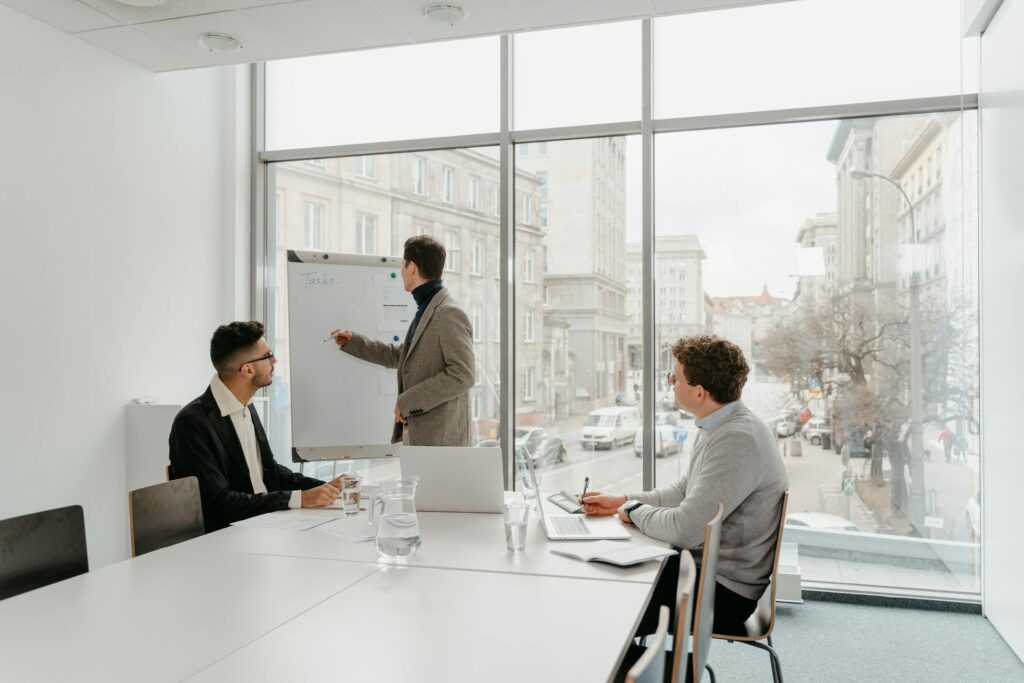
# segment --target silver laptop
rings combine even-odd
[[[553,541],[574,540],[631,540],[631,534],[615,516],[595,518],[589,518],[581,514],[547,514],[544,507],[549,503],[539,494],[532,458],[528,455],[517,465],[526,469],[534,490],[537,494],[537,505],[540,512],[542,525],[549,540]]]
[[[418,511],[451,512],[501,513],[504,500],[504,484],[501,452],[499,447],[480,448],[409,446],[402,445],[398,450],[402,477],[419,476],[419,482],[416,490],[415,503]]]

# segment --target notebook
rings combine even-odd
[[[675,549],[646,545],[625,544],[614,541],[599,541],[594,543],[577,544],[571,548],[550,548],[551,553],[570,557],[584,561],[597,561],[622,566],[629,566],[677,554]]]

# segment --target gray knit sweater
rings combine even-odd
[[[687,476],[676,483],[644,493],[628,494],[629,498],[647,503],[632,512],[630,518],[644,534],[692,551],[699,551],[703,544],[706,524],[714,517],[719,501],[724,505],[717,581],[732,591],[754,600],[759,598],[769,581],[782,497],[788,486],[788,479],[776,441],[765,424],[740,402],[728,405],[697,422],[700,429],[691,453]]]

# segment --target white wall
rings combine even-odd
[[[0,397],[0,518],[71,504],[84,506],[92,568],[124,558],[126,532],[125,451],[125,404],[133,397],[150,394],[171,402],[186,402],[203,391],[212,373],[206,353],[212,328],[245,307],[236,262],[237,234],[245,222],[234,194],[245,178],[238,173],[236,104],[242,98],[234,67],[165,74],[152,73],[0,5],[0,273],[0,359],[3,382]]]
[[[982,364],[983,437],[982,482],[983,524],[982,528],[984,612],[1019,656],[1024,660],[1024,592],[1020,583],[1024,561],[1024,532],[1021,527],[1021,487],[1024,482],[1024,444],[1021,426],[1021,394],[1024,375],[1024,320],[1019,293],[1024,289],[1024,194],[1021,190],[1024,173],[1024,0],[1005,0],[982,38],[981,132],[982,136],[982,253],[981,276],[982,310]]]

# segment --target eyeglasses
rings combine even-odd
[[[674,387],[677,381],[676,377],[673,371],[667,374],[667,383],[669,387]],[[687,382],[684,376],[683,381],[684,383],[690,386],[697,386]]]
[[[242,367],[247,364],[259,362],[265,360],[271,360],[275,358],[274,353],[269,350],[265,355],[255,359],[250,360],[245,362],[239,366],[238,370],[241,371]]]

